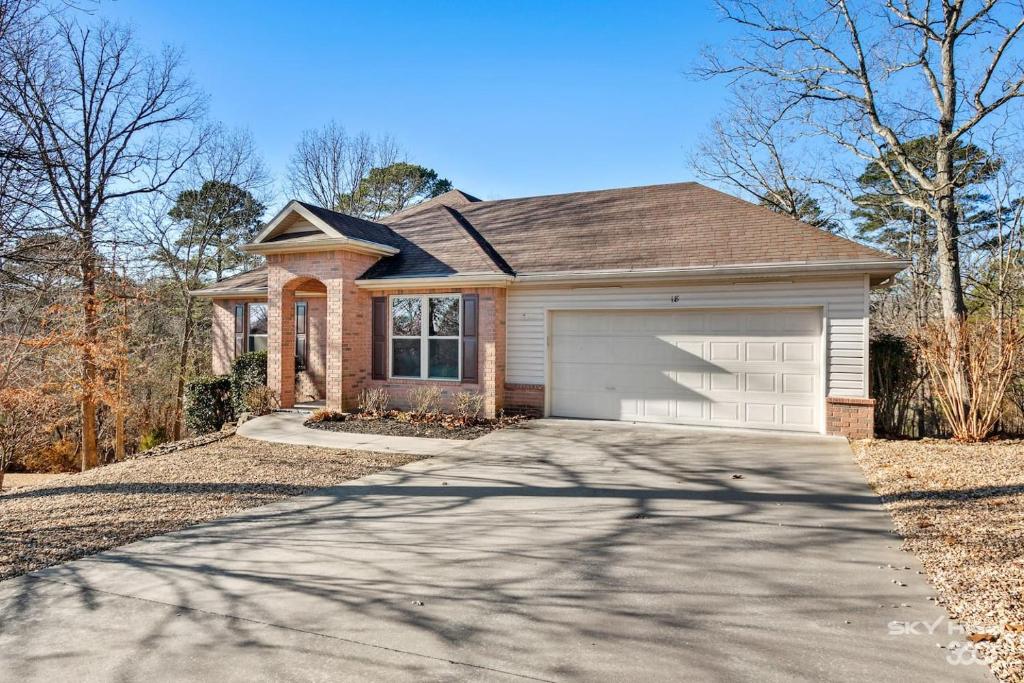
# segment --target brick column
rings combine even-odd
[[[295,343],[294,290],[290,288],[283,288],[279,300],[279,323],[278,328],[280,332],[279,357],[279,373],[280,383],[278,391],[281,407],[293,407],[295,403]]]
[[[480,301],[479,314],[479,373],[481,390],[485,397],[484,414],[488,417],[496,417],[504,408],[505,394],[504,390],[506,353],[505,349],[506,337],[505,320],[506,290],[501,288],[489,288],[479,290]]]
[[[874,434],[874,410],[875,400],[868,398],[844,397],[826,397],[826,427],[828,434],[844,436],[850,439],[859,439],[872,438]]]
[[[343,338],[343,296],[345,286],[341,278],[327,281],[326,332],[326,375],[325,386],[327,407],[333,410],[343,410],[344,405],[343,392],[342,364],[343,358],[342,346]]]
[[[294,293],[284,286],[289,277],[283,269],[272,267],[268,270],[268,331],[267,386],[277,393],[281,407],[293,407],[295,398],[294,388]]]
[[[270,268],[268,272],[268,296],[267,300],[268,318],[267,387],[278,393],[282,406],[285,406],[281,390],[282,382],[281,347],[280,349],[281,335],[280,315],[281,307],[282,288],[274,268]]]

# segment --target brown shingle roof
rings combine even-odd
[[[481,200],[458,189],[454,189],[402,210],[384,218],[380,219],[382,223],[390,224],[399,220],[403,220],[408,217],[427,208],[438,206],[446,206],[456,208],[472,203],[482,201]]]
[[[390,229],[415,248],[400,247],[399,254],[380,260],[365,273],[361,278],[382,278],[448,275],[459,273],[511,273],[507,265],[479,235],[472,226],[467,224],[454,209],[443,205],[435,205],[389,224]]]
[[[772,211],[696,183],[673,184],[481,202],[460,208],[462,214],[510,265],[519,274],[527,273],[680,268],[794,262],[898,261],[872,248],[837,236]]]
[[[306,205],[340,232],[397,247],[400,253],[380,260],[360,277],[368,279],[458,275],[467,273],[518,274],[653,270],[775,264],[891,264],[892,273],[901,269],[902,262],[886,254],[697,183],[671,184],[490,201],[482,201],[456,189],[375,223]],[[243,277],[266,278],[260,270],[220,282],[203,293],[218,293]],[[240,289],[253,285],[246,279],[237,281]]]
[[[260,267],[224,279],[194,292],[199,293],[203,296],[219,296],[245,293],[250,296],[266,296],[268,284],[266,267]]]

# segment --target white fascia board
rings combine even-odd
[[[468,287],[506,287],[514,280],[513,276],[488,274],[465,274],[448,276],[417,277],[382,279],[364,279],[354,280],[357,286],[364,289],[387,290],[421,288]]]
[[[656,269],[528,273],[515,275],[515,285],[546,284],[582,284],[602,282],[664,281],[668,280],[730,278],[749,277],[754,278],[781,275],[831,275],[868,274],[880,276],[890,276],[904,269],[910,264],[906,261],[871,261],[822,263],[810,262],[794,262],[738,265],[732,266],[713,266],[671,269]]]
[[[254,298],[267,298],[268,294],[267,289],[240,289],[231,291],[219,290],[221,291],[191,290],[188,292],[189,296],[198,298],[221,299]]]
[[[399,249],[378,243],[337,236],[339,237],[326,237],[321,239],[291,242],[286,241],[267,243],[252,243],[242,246],[241,250],[247,253],[268,254],[279,254],[343,250],[382,256],[390,256],[398,253]]]

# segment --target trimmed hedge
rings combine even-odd
[[[259,387],[265,387],[267,383],[267,351],[257,351],[242,354],[236,358],[232,365],[230,377],[230,386],[231,398],[235,415],[248,411],[246,399],[252,389]]]
[[[220,430],[225,423],[234,419],[234,412],[232,407],[231,378],[227,375],[214,377],[201,377],[191,381],[186,385],[185,404],[185,422],[190,431],[196,434],[204,434]]]

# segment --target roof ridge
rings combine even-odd
[[[423,210],[438,206],[449,206],[445,203],[445,199],[456,196],[462,198],[466,204],[470,204],[480,202],[480,199],[457,188],[452,189],[413,205],[404,208],[388,216],[383,217],[382,220],[392,221],[395,219],[403,219],[413,214]]]
[[[507,274],[512,275],[516,273],[500,254],[458,210],[443,204],[437,207],[446,212],[450,217],[464,233],[465,237],[473,243],[498,269]]]
[[[299,200],[292,200],[306,208],[315,212],[324,212],[343,217],[347,219],[353,220],[374,225],[381,227],[388,228],[385,224],[362,217],[338,211]]]
[[[482,199],[472,203],[471,208],[481,205],[493,204],[506,202],[561,197],[596,194],[606,194],[616,192],[690,186],[707,187],[695,181],[682,181],[673,183],[661,183],[591,190],[580,190],[567,192],[532,195],[486,200]]]

